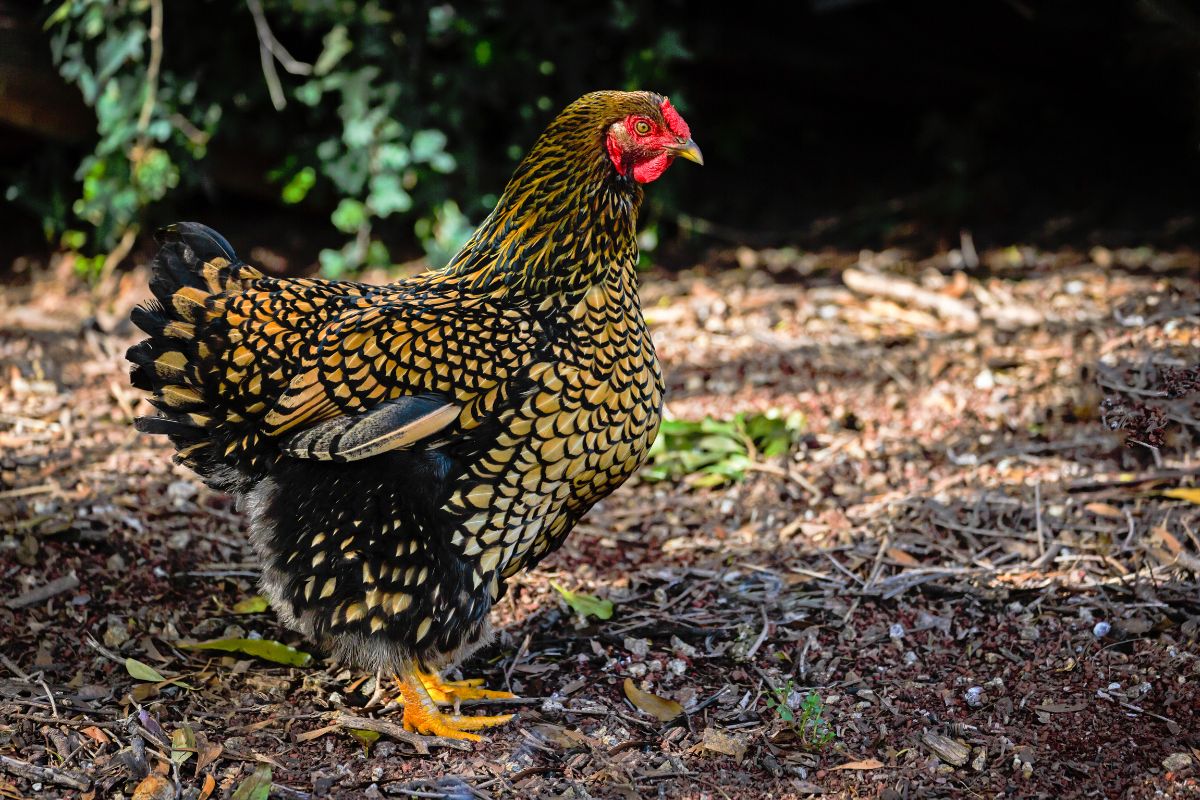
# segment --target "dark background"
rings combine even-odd
[[[651,7],[518,3],[461,13],[499,54],[487,70],[464,66],[467,41],[429,42],[420,59],[391,58],[400,77],[418,76],[413,102],[448,131],[447,151],[461,156],[458,171],[426,184],[461,202],[474,223],[513,167],[514,159],[558,108],[591,88],[626,86],[640,74],[678,102],[707,158],[703,170],[680,164],[649,192],[648,221],[661,223],[661,262],[680,265],[722,245],[876,248],[903,244],[926,252],[957,243],[960,230],[970,230],[980,247],[1014,244],[1196,245],[1200,152],[1200,13],[1192,3],[988,0],[812,0],[791,10],[775,3],[659,3]],[[303,204],[284,207],[268,174],[284,161],[296,136],[322,123],[313,110],[293,103],[282,113],[268,105],[251,16],[239,3],[211,3],[201,23],[166,4],[164,65],[200,71],[202,91],[230,102],[198,175],[146,210],[146,228],[177,217],[200,218],[230,230],[230,238],[278,247],[293,271],[314,264],[317,250],[345,239],[327,222],[338,197],[319,186]],[[71,172],[94,144],[94,118],[74,88],[57,79],[42,24],[49,10],[37,3],[0,2],[3,120],[0,130],[0,175],[69,195],[78,182]],[[23,202],[11,202],[0,213],[0,269],[22,254],[43,254],[60,246]],[[323,30],[296,24],[267,4],[274,31],[301,60],[318,57]],[[417,210],[378,221],[373,233],[389,242],[393,261],[421,251],[411,232]],[[677,36],[687,56],[659,59],[652,49],[666,30]],[[541,76],[529,67],[541,57],[560,65],[552,76]],[[417,23],[430,11],[425,4],[404,4]],[[522,100],[543,95],[554,105],[546,112]],[[617,30],[617,14],[633,15],[633,26]]]

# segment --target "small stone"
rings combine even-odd
[[[902,639],[906,633],[905,627],[899,623],[891,623],[889,630],[889,638],[897,640]]]
[[[909,650],[904,653],[903,658],[904,665],[910,666],[914,665],[919,661],[918,657],[914,651]]]
[[[647,665],[641,662],[636,662],[628,665],[626,671],[631,677],[638,678],[644,677],[649,672]]]
[[[648,640],[634,637],[625,637],[623,643],[624,648],[633,655],[640,658],[644,658],[649,652],[650,643]]]
[[[983,703],[983,688],[979,686],[970,686],[964,694],[964,698],[968,706],[975,708],[980,707]]]
[[[674,675],[682,675],[686,673],[688,669],[688,665],[686,661],[677,658],[675,659],[670,659],[667,663],[667,670]]]
[[[167,492],[168,497],[173,501],[176,506],[186,505],[189,501],[197,495],[198,489],[194,483],[184,480],[177,480],[168,485]]]
[[[1095,624],[1093,628],[1093,634],[1095,638],[1102,638],[1108,635],[1111,630],[1111,624],[1106,621],[1100,621]]]
[[[697,653],[696,648],[684,642],[677,637],[673,636],[670,643],[673,651],[680,656],[687,658],[694,658]]]
[[[1163,767],[1170,772],[1178,773],[1183,771],[1192,766],[1192,757],[1187,753],[1179,752],[1170,755],[1162,761]]]

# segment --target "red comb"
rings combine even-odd
[[[688,125],[670,103],[669,99],[664,99],[661,106],[663,117],[670,131],[677,136],[686,139],[690,139],[690,130]]]

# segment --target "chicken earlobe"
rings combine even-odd
[[[425,394],[398,398],[359,414],[339,417],[323,422],[289,437],[281,446],[282,453],[297,458],[339,462],[357,461],[389,451],[411,447],[444,429],[458,418],[461,408],[440,395]]]

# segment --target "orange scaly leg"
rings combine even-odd
[[[479,741],[481,737],[469,731],[500,725],[512,720],[513,714],[489,716],[470,716],[442,713],[427,689],[419,673],[404,677],[396,676],[396,681],[404,707],[402,722],[406,730],[422,734],[474,741]]]
[[[449,705],[461,700],[511,699],[517,697],[512,692],[482,688],[483,679],[479,678],[456,681],[445,681],[435,672],[424,672],[418,671],[414,674],[421,681],[429,695],[436,703]]]

